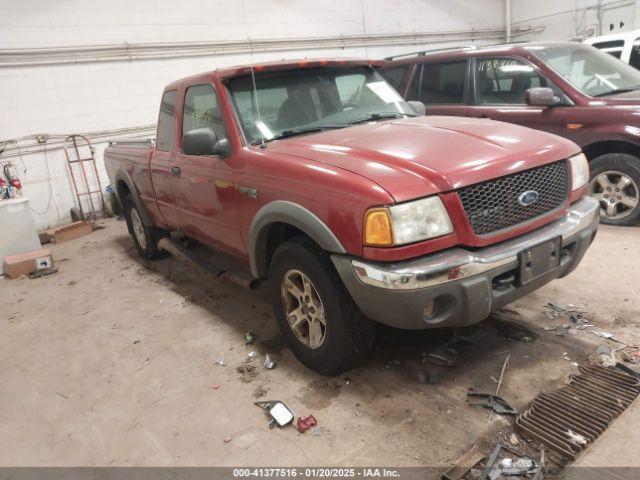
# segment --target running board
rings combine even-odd
[[[249,289],[255,289],[259,284],[259,280],[234,265],[232,260],[221,258],[223,255],[216,252],[216,257],[215,261],[210,259],[191,250],[183,245],[179,242],[168,237],[164,237],[158,241],[158,248],[170,253],[180,261],[190,266],[193,266],[204,273],[228,280]]]

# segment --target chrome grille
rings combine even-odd
[[[569,187],[567,164],[566,159],[546,165],[459,189],[458,192],[470,223],[475,233],[479,235],[488,234],[519,224],[557,209],[567,198]],[[527,206],[520,203],[519,198],[523,193],[532,191],[537,192],[537,201]]]

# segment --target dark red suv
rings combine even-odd
[[[406,99],[423,101],[427,114],[488,118],[519,124],[560,135],[577,143],[588,157],[591,168],[590,193],[600,201],[602,223],[629,225],[640,218],[640,72],[609,55],[587,45],[565,42],[546,42],[424,52],[389,58],[381,72]],[[509,138],[496,137],[496,142],[509,143]]]

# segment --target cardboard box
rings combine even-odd
[[[37,251],[14,255],[5,257],[3,266],[5,275],[11,278],[17,278],[23,275],[27,275],[38,270],[54,267],[51,252],[47,249],[43,249]]]
[[[92,228],[90,223],[85,221],[79,221],[63,226],[48,230],[45,232],[50,236],[52,243],[59,243],[74,239],[92,233]]]

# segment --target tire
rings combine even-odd
[[[124,212],[128,230],[138,253],[143,258],[149,260],[154,260],[164,256],[164,252],[160,251],[157,245],[159,240],[164,236],[163,231],[157,228],[145,226],[142,220],[142,216],[133,201],[129,197],[125,201]]]
[[[338,374],[352,367],[365,357],[373,342],[376,326],[361,313],[349,295],[326,253],[319,249],[312,241],[302,237],[285,242],[277,248],[272,258],[270,269],[269,292],[280,330],[290,348],[299,361],[312,370],[323,375],[333,375]],[[298,287],[298,293],[304,294],[301,288],[304,283],[301,274],[311,282],[312,299],[305,295],[306,303],[294,298],[290,291],[285,287],[290,281]],[[294,330],[291,323],[306,315],[306,319]],[[297,305],[297,314],[287,315]],[[318,345],[318,330],[323,338]],[[316,319],[324,317],[324,325]]]
[[[632,155],[619,153],[613,153],[598,156],[590,162],[591,174],[591,179],[589,187],[590,194],[600,201],[601,209],[601,222],[605,224],[626,226],[634,224],[640,217],[640,159]]]

